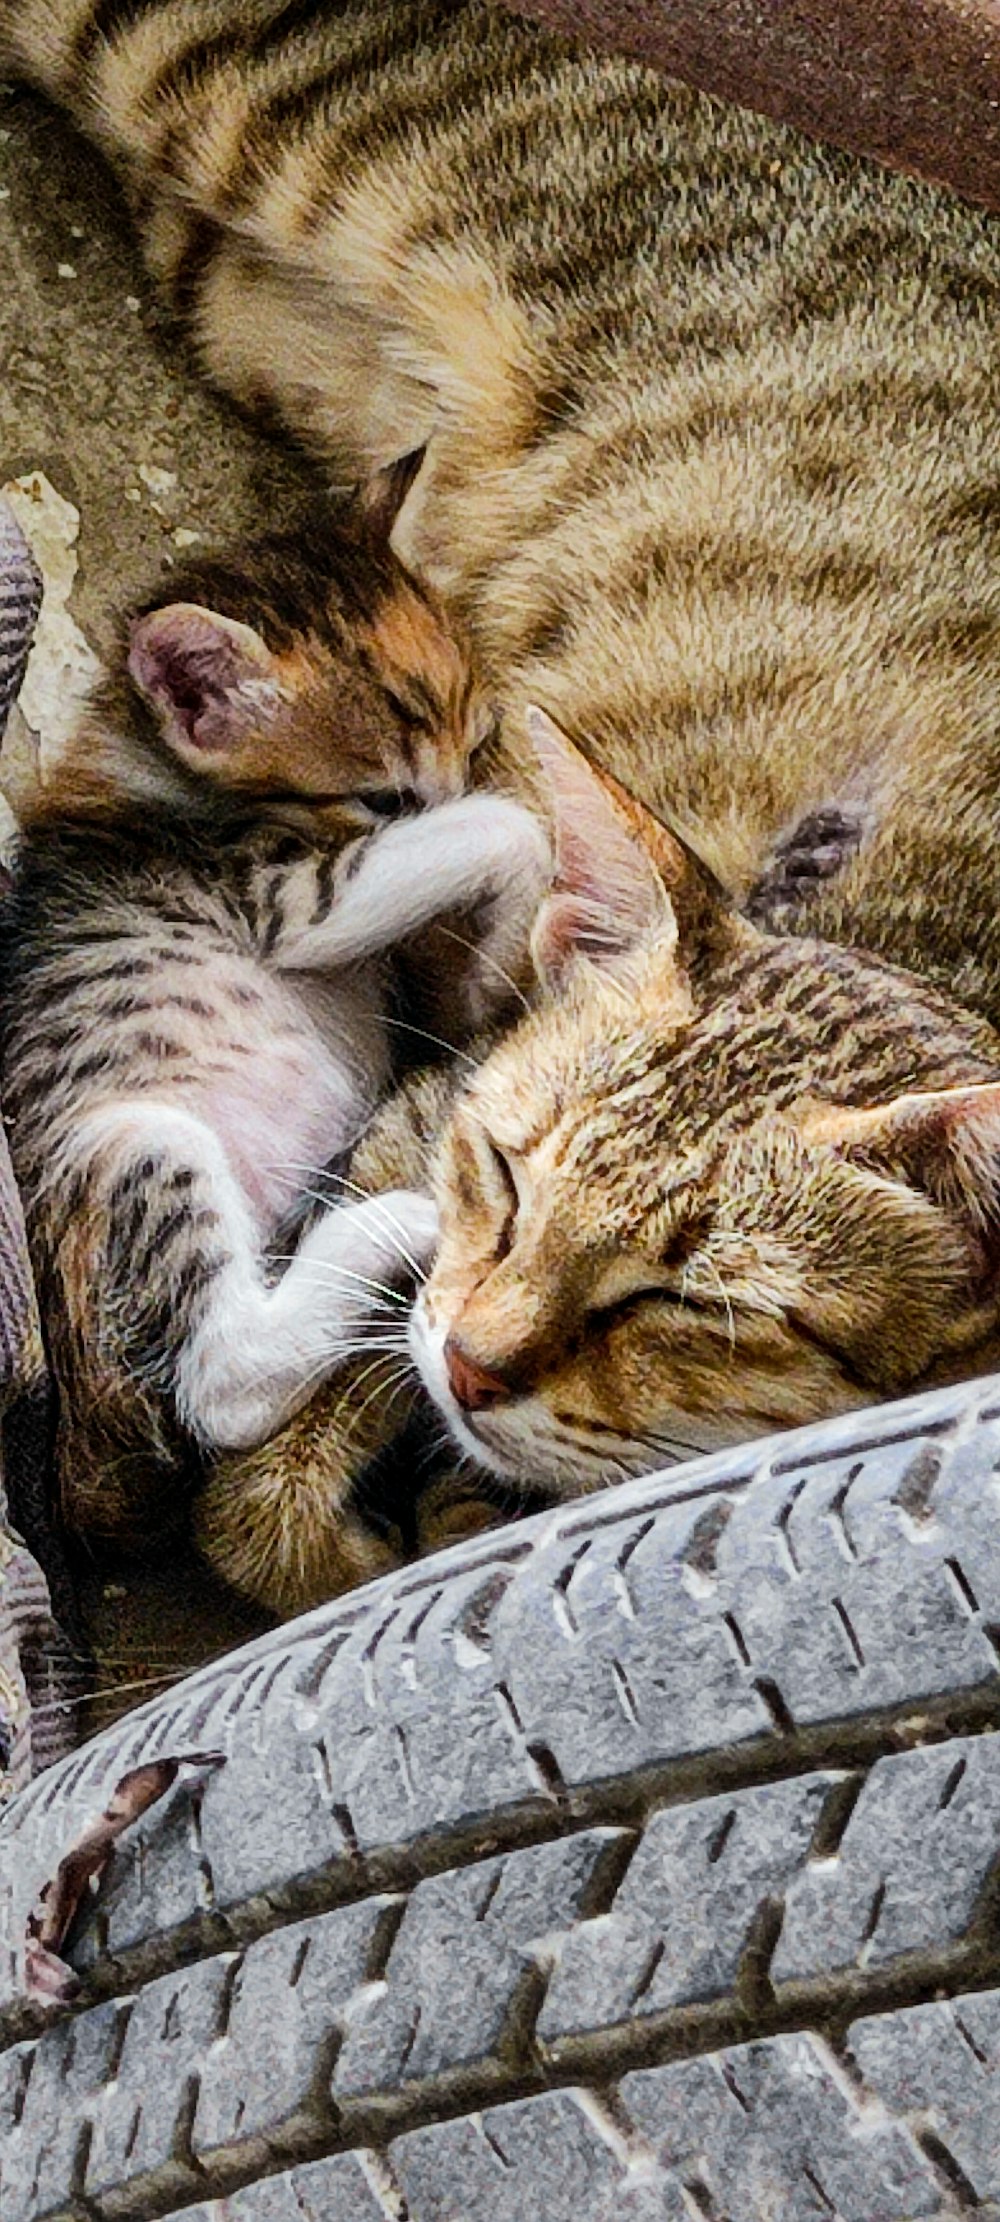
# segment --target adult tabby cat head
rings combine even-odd
[[[468,647],[434,596],[394,557],[388,538],[418,457],[379,476],[354,509],[241,549],[234,560],[208,558],[170,576],[169,587],[130,621],[119,669],[98,689],[74,739],[28,815],[33,820],[107,814],[139,802],[209,817],[247,810],[311,826],[346,813],[385,815],[410,800],[431,805],[463,790],[469,757],[495,721],[475,681]]]
[[[548,997],[481,1066],[459,1099],[438,1157],[441,1252],[412,1318],[411,1346],[424,1381],[462,1446],[499,1473],[580,1490],[693,1453],[867,1403],[987,1361],[1000,1256],[1000,1039],[985,1025],[902,971],[827,944],[767,937],[730,913],[705,873],[662,827],[529,712],[554,793],[560,871],[535,931],[535,960]]]

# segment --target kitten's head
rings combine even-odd
[[[469,648],[437,599],[401,565],[389,546],[392,525],[413,474],[413,460],[380,475],[353,508],[339,517],[323,515],[298,530],[259,541],[230,560],[211,558],[191,564],[129,623],[121,670],[102,688],[43,808],[99,808],[118,792],[204,811],[247,808],[309,827],[343,819],[345,803],[382,817],[411,801],[431,805],[463,790],[470,755],[494,722],[474,674]]]
[[[661,827],[541,723],[536,734],[555,791],[559,873],[534,934],[545,1001],[483,1064],[459,1097],[438,1157],[441,1252],[412,1317],[411,1345],[424,1380],[461,1444],[499,1473],[576,1490],[897,1393],[932,1376],[975,1369],[971,1354],[995,1332],[1000,1242],[1000,1042],[990,1029],[905,973],[829,944],[766,937],[730,913],[705,872]]]

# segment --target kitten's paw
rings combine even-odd
[[[325,1265],[356,1286],[358,1308],[364,1308],[364,1283],[377,1303],[382,1285],[404,1285],[423,1278],[436,1250],[439,1230],[437,1208],[430,1196],[411,1190],[392,1190],[367,1197],[356,1203],[337,1205],[315,1224],[300,1247],[299,1256],[304,1264]]]
[[[485,796],[469,798],[491,806],[489,825],[500,846],[501,872],[475,907],[469,940],[472,944],[460,983],[463,1018],[468,1030],[475,1033],[508,1006],[523,1000],[523,984],[530,970],[528,960],[532,928],[540,906],[552,885],[553,859],[549,838],[541,822],[523,805],[504,797]]]
[[[438,1247],[440,1229],[437,1205],[431,1197],[421,1192],[401,1189],[372,1195],[360,1208],[370,1212],[376,1237],[381,1243],[387,1264],[405,1277],[415,1275],[422,1280],[432,1263]]]

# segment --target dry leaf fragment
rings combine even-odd
[[[60,1862],[54,1877],[45,1883],[27,1920],[24,1965],[24,1996],[30,2000],[46,2004],[69,2001],[79,1989],[79,1979],[59,1954],[89,1884],[102,1876],[110,1862],[117,1837],[166,1793],[182,1767],[209,1768],[224,1764],[225,1754],[199,1751],[156,1760],[128,1771],[117,1783],[105,1811],[88,1824]]]

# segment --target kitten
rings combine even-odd
[[[373,1346],[348,1363],[277,1435],[255,1450],[207,1459],[192,1508],[193,1537],[201,1556],[228,1587],[274,1616],[289,1617],[397,1565],[413,1552],[436,1547],[499,1516],[476,1474],[463,1481],[446,1453],[444,1482],[437,1486],[426,1440],[415,1446],[405,1429],[419,1391],[408,1352],[406,1306],[389,1295]],[[348,1168],[349,1194],[377,1194],[402,1184],[412,1192],[430,1192],[435,1146],[451,1108],[464,1058],[415,1073],[379,1108],[353,1151]],[[373,1467],[386,1452],[394,1483],[388,1518],[383,1491],[372,1488]]]
[[[993,1143],[988,1098],[941,1095],[992,1081],[1000,1007],[1000,500],[1000,258],[996,218],[615,61],[560,45],[487,5],[359,0],[289,14],[268,0],[115,5],[0,0],[6,64],[57,93],[119,162],[138,206],[149,263],[216,381],[270,410],[353,477],[428,443],[395,536],[465,616],[521,763],[525,706],[534,701],[673,831],[634,817],[617,890],[593,878],[611,947],[588,962],[560,909],[567,964],[541,952],[550,1003],[477,1074],[442,1157],[443,1251],[413,1328],[423,1369],[461,1443],[510,1474],[538,1466],[561,1487],[830,1410],[985,1361],[992,1347]],[[783,920],[829,940],[767,939],[719,907],[693,855],[742,903],[801,824],[820,812],[860,828],[836,871]],[[560,807],[564,875],[573,890],[572,810],[587,831],[596,803],[582,776]],[[607,1217],[625,1285],[593,1278]],[[897,1108],[915,1090],[942,1098],[935,1106]]]
[[[459,791],[487,718],[464,647],[438,607],[375,538],[370,516],[364,531],[322,538],[322,571],[301,538],[260,547],[245,568],[210,563],[171,585],[172,599],[133,620],[121,669],[101,693],[27,825],[5,923],[3,1097],[63,1415],[60,1472],[72,1527],[141,1541],[177,1506],[177,1466],[187,1439],[209,1450],[253,1446],[282,1425],[324,1376],[348,1362],[400,1277],[420,1272],[434,1240],[435,1216],[428,1198],[406,1191],[325,1211],[304,1235],[280,1278],[268,1277],[264,1259],[308,1170],[350,1147],[392,1075],[393,950],[444,915],[477,913],[479,945],[455,944],[453,985],[469,1028],[501,1001],[547,875],[543,830],[516,802]],[[383,825],[377,811],[386,798],[434,805]]]

